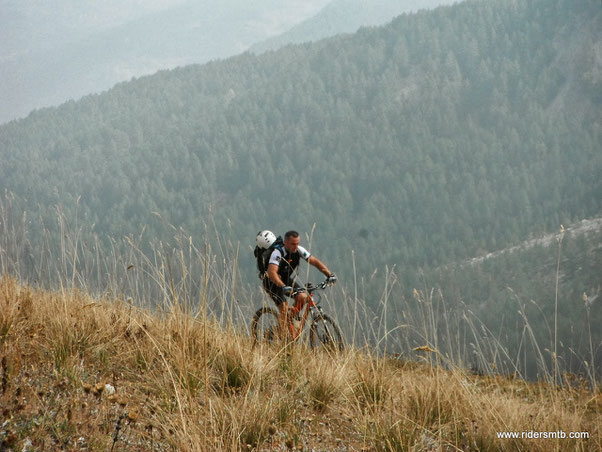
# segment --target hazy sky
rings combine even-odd
[[[245,51],[253,45],[286,32],[300,23],[315,16],[328,5],[331,13],[342,8],[344,13],[371,20],[363,9],[389,3],[400,10],[407,5],[443,3],[451,0],[263,0],[257,3],[246,0],[0,0],[0,120],[0,124],[28,114],[34,109],[57,104],[108,89],[116,83],[165,69],[227,57]]]
[[[259,2],[239,0],[0,0],[0,95],[0,124],[26,115],[33,109],[61,103],[69,99],[108,89],[116,83],[163,69],[232,55],[245,50],[253,44],[284,31],[317,13],[330,0],[263,0]]]

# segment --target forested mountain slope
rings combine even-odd
[[[433,266],[504,247],[533,235],[600,212],[602,201],[600,137],[601,75],[600,7],[596,1],[500,1],[465,3],[399,18],[387,26],[313,44],[289,47],[263,56],[244,55],[219,62],[168,71],[118,86],[106,93],[42,111],[0,128],[1,186],[26,199],[29,210],[61,201],[71,213],[79,196],[79,217],[85,216],[100,234],[122,235],[148,224],[153,236],[153,210],[193,234],[200,234],[210,214],[220,226],[229,218],[236,237],[249,244],[259,228],[310,230],[315,221],[318,226],[315,243],[327,259],[348,262],[354,248],[365,270],[386,263]]]

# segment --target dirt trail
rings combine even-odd
[[[503,254],[519,250],[528,249],[538,245],[548,246],[560,236],[561,232],[560,228],[558,232],[544,235],[544,236],[526,241],[518,245],[493,252],[488,253],[488,254],[470,259],[466,262],[474,265],[482,262],[487,259],[499,256]],[[564,228],[564,234],[580,235],[595,231],[602,229],[602,217],[598,218],[590,219],[585,219],[568,227]]]

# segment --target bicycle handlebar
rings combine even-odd
[[[317,290],[323,290],[327,287],[331,285],[332,285],[332,283],[328,283],[328,277],[327,279],[315,286],[310,282],[306,283],[305,287],[301,287],[295,290],[291,295],[291,297],[294,297],[300,293],[307,292],[311,294],[312,293]]]

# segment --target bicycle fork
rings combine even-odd
[[[311,300],[307,300],[306,303],[310,304],[305,310],[301,319],[297,318],[300,312],[297,308],[291,308],[289,312],[289,316],[290,316],[288,324],[291,337],[293,341],[296,341],[300,336],[303,331],[309,315],[310,311],[312,311],[312,318],[314,317],[313,310],[316,308],[321,311]]]

